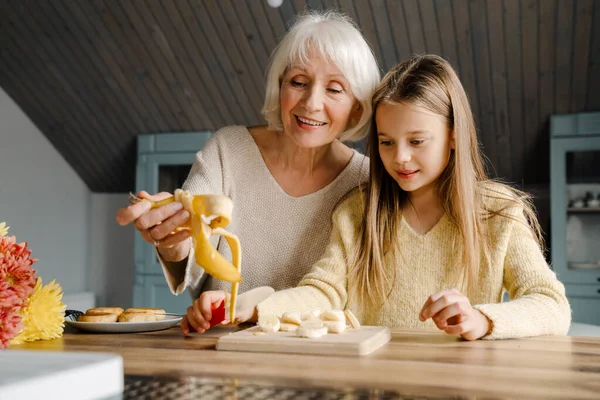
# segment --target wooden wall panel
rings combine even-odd
[[[483,149],[490,162],[489,168],[493,170],[495,166],[494,176],[500,173],[499,167],[503,166],[498,159],[497,142],[496,138],[495,113],[496,112],[492,90],[491,74],[490,69],[490,52],[487,27],[487,12],[485,3],[477,0],[469,0],[469,8],[470,22],[472,31],[473,49],[475,83],[477,89],[479,127]]]
[[[436,26],[438,27],[441,45],[441,55],[452,64],[454,68],[460,76],[460,60],[458,56],[458,52],[456,40],[456,32],[453,15],[453,3],[446,0],[435,0],[434,4],[436,13],[437,20],[435,22]]]
[[[526,184],[535,182],[538,175],[539,161],[538,157],[544,157],[537,147],[538,132],[540,127],[538,110],[539,94],[538,78],[539,74],[538,53],[538,0],[525,0],[521,2],[521,30],[523,77],[523,97],[524,129],[521,144],[524,148],[523,153],[528,159],[532,160],[532,165],[523,172],[522,179]],[[546,161],[549,156],[545,156]]]
[[[469,1],[454,2],[453,15],[456,32],[456,38],[458,50],[458,55],[460,62],[460,68],[459,75],[470,101],[476,124],[479,124],[480,119],[479,110],[479,98],[477,90],[477,84],[475,74],[475,60],[473,55],[474,51],[473,46],[472,29],[470,16]]]
[[[391,0],[387,0],[388,19],[391,26],[398,62],[408,59],[413,53],[409,37],[404,10],[402,2]]]
[[[196,60],[198,68],[206,68],[217,86],[226,105],[219,110],[227,124],[238,123],[243,123],[250,119],[245,114],[246,109],[241,106],[240,97],[234,89],[233,81],[227,78],[223,67],[214,51],[211,37],[204,32],[206,27],[202,27],[188,1],[180,1],[175,3],[178,7],[180,15],[184,21],[192,42],[196,45],[197,52],[200,57]]]
[[[246,120],[248,124],[253,125],[259,121],[258,111],[260,107],[250,99],[256,96],[255,88],[251,86],[250,78],[248,77],[246,68],[240,65],[234,65],[239,59],[233,55],[229,55],[229,51],[235,50],[227,47],[218,33],[214,24],[208,13],[206,5],[202,1],[190,0],[191,10],[187,10],[196,18],[198,24],[205,33],[208,44],[216,56],[217,64],[220,64],[225,76],[224,77],[222,83],[226,83],[231,87],[232,93],[236,106],[242,109]]]
[[[421,20],[424,35],[426,51],[429,53],[441,55],[442,53],[441,44],[435,7],[433,0],[419,0],[419,5]]]
[[[459,74],[470,99],[484,153],[491,160],[493,175],[543,193],[548,187],[548,121],[551,114],[600,110],[600,3],[593,0],[286,0],[277,10],[268,6],[265,0],[104,0],[40,2],[36,0],[0,0],[0,25],[2,32],[0,83],[95,192],[124,192],[133,189],[136,136],[143,133],[215,130],[227,124],[262,124],[261,110],[269,55],[298,12],[306,10],[339,9],[355,20],[371,44],[384,71],[413,54],[429,52],[440,54],[451,62]]]
[[[419,4],[418,0],[406,0],[401,2],[404,10],[404,16],[408,34],[408,39],[410,43],[411,54],[421,54],[427,52],[427,47],[425,41],[423,30],[424,28],[419,9]]]
[[[183,94],[182,85],[178,82],[169,64],[153,39],[152,31],[151,27],[146,26],[142,15],[137,13],[137,7],[132,3],[128,1],[118,3],[120,9],[115,11],[123,14],[123,17],[139,35],[141,42],[140,51],[144,51],[143,58],[145,65],[152,66],[160,75],[155,78],[163,82],[176,100],[177,105],[182,110],[178,113],[179,121],[182,130],[192,130],[194,125],[192,120],[197,118],[188,101]]]
[[[116,1],[107,1],[96,5],[96,7],[104,6],[104,23],[118,42],[129,62],[136,70],[136,78],[146,90],[147,95],[151,97],[167,125],[166,129],[174,126],[190,124],[179,103],[179,97],[167,87],[167,83],[159,69],[153,61],[152,57],[146,48],[145,40],[135,28],[132,23]],[[145,95],[143,90],[141,96]],[[130,99],[123,97],[126,101]]]
[[[505,27],[504,36],[506,48],[506,53],[510,58],[510,62],[507,61],[508,95],[509,129],[509,133],[511,137],[510,156],[513,173],[513,177],[504,177],[508,180],[519,183],[523,183],[523,178],[522,173],[525,168],[524,138],[525,134],[524,120],[523,91],[523,78],[521,36],[521,26],[520,22],[521,14],[519,4],[519,0],[504,0],[503,5],[504,27]]]
[[[504,23],[502,2],[491,0],[487,0],[486,7],[491,80],[492,106],[491,112],[493,113],[495,126],[493,132],[496,134],[491,137],[492,146],[496,147],[493,164],[498,175],[502,177],[509,177],[513,176],[513,168],[511,156],[511,139],[509,123],[508,96],[507,62],[506,47],[504,36]]]
[[[574,45],[573,41],[574,33],[574,8],[577,1],[569,0],[557,0],[556,32],[555,38],[556,48],[556,73],[554,85],[555,85],[555,106],[554,111],[560,114],[569,112],[570,98],[572,86],[571,84],[572,74],[572,60]]]
[[[259,123],[260,117],[258,112],[264,96],[264,82],[263,73],[253,57],[244,57],[244,46],[238,46],[239,42],[234,39],[231,34],[231,30],[227,25],[223,17],[216,1],[212,0],[205,1],[206,8],[204,9],[205,15],[205,21],[212,20],[215,31],[211,34],[212,37],[219,36],[224,49],[227,49],[228,57],[232,64],[233,70],[239,80],[243,89],[248,95],[248,99],[253,106],[255,123]],[[198,4],[196,11],[197,13],[202,11]],[[268,21],[265,25],[269,26]]]
[[[573,61],[572,74],[572,92],[570,104],[570,112],[578,112],[575,110],[581,110],[585,108],[586,95],[588,86],[587,75],[587,71],[589,67],[589,58],[593,4],[593,0],[577,0],[576,5],[575,16],[574,37],[572,63]]]
[[[556,0],[545,0],[540,2],[539,7],[539,105],[539,116],[541,121],[548,121],[550,116],[554,110],[554,103],[556,66],[555,62],[556,56],[555,38],[556,32],[556,16],[557,5]]]
[[[176,2],[160,0],[166,14],[170,19],[164,23],[173,25],[179,33],[180,46],[177,51],[185,59],[185,63],[193,76],[197,74],[194,79],[197,85],[201,88],[198,94],[206,108],[210,110],[213,126],[217,128],[231,121],[231,113],[222,93],[222,89],[218,86],[214,76],[202,58],[202,51],[198,48],[196,44],[200,39],[194,36],[178,9]],[[202,83],[197,83],[199,79]]]
[[[396,54],[392,31],[391,31],[385,0],[370,0],[370,5],[372,10],[375,27],[382,56],[381,62],[383,69],[387,70],[399,62]]]
[[[600,110],[600,83],[600,4],[596,1],[594,3],[594,7],[592,25],[592,35],[590,57],[590,63],[588,73],[589,87],[588,87],[585,111]]]
[[[357,15],[356,21],[360,26],[363,32],[363,34],[372,47],[375,54],[381,65],[384,66],[385,59],[383,58],[382,45],[379,41],[376,30],[372,10],[368,1],[355,1],[354,5]]]

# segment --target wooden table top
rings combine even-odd
[[[600,399],[600,338],[547,336],[528,339],[467,342],[440,332],[421,332],[393,329],[390,343],[371,355],[363,357],[341,357],[216,351],[217,334],[209,331],[202,337],[183,337],[178,327],[166,331],[138,334],[102,334],[66,333],[62,338],[51,341],[39,341],[11,347],[11,349],[108,352],[120,354],[124,360],[125,375],[166,376],[182,379],[186,377],[208,377],[248,381],[257,380],[302,387],[375,389],[407,395],[432,397],[469,396],[500,398],[587,399]]]

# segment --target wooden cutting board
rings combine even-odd
[[[319,338],[312,339],[296,337],[295,332],[277,332],[264,335],[255,335],[255,332],[260,332],[260,327],[255,327],[220,337],[216,346],[217,350],[278,353],[289,353],[323,355],[360,356],[370,354],[387,343],[391,337],[389,329],[381,326],[363,326],[357,329],[348,329],[340,334],[328,334]]]

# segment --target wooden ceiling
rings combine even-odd
[[[213,130],[229,124],[255,125],[263,122],[260,114],[268,57],[296,13],[307,9],[339,8],[358,22],[384,70],[415,53],[437,53],[454,63],[472,101],[484,149],[497,175],[511,182],[532,184],[548,182],[548,116],[552,114],[600,110],[600,1],[585,0],[285,0],[280,8],[270,8],[264,0],[0,0],[0,86],[12,97],[94,192],[125,192],[134,188],[136,135],[147,133]]]

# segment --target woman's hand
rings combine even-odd
[[[173,232],[177,228],[188,221],[190,217],[189,213],[183,209],[182,204],[178,202],[173,202],[158,208],[151,209],[151,204],[145,201],[141,201],[118,210],[116,216],[117,223],[123,226],[135,222],[135,227],[140,232],[143,239],[157,248],[163,257],[168,261],[182,261],[189,253],[189,245],[186,239],[190,237],[190,233],[189,229],[183,229]],[[152,201],[159,201],[172,196],[170,193],[162,192],[155,195],[150,195],[144,191],[138,192],[138,197]]]
[[[449,334],[457,334],[468,340],[476,340],[486,335],[490,329],[491,321],[483,314],[472,307],[468,298],[456,290],[452,289],[439,292],[429,297],[423,306],[418,317],[421,321],[425,321],[430,317],[438,328]]]

